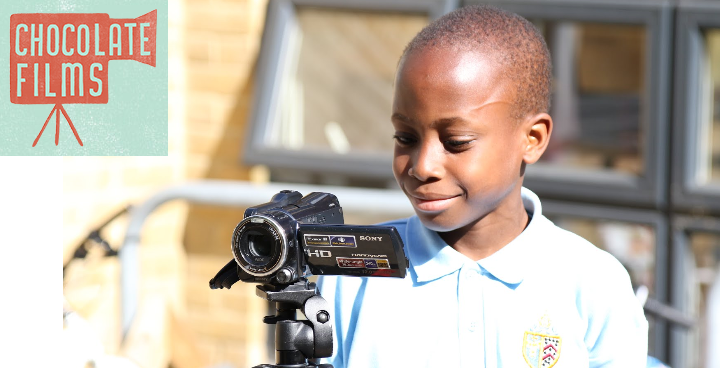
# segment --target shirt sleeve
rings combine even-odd
[[[602,367],[646,367],[648,342],[648,324],[643,312],[642,307],[634,294],[627,271],[616,259],[606,252],[603,252],[602,262],[597,263],[603,266],[591,273],[588,280],[582,287],[581,307],[587,314],[588,326],[584,340],[588,351],[591,368]]]

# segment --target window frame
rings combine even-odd
[[[647,208],[663,207],[667,201],[667,179],[669,174],[667,165],[669,110],[666,102],[670,97],[670,55],[672,28],[672,9],[667,2],[640,0],[616,1],[590,0],[561,1],[517,0],[492,1],[468,0],[466,4],[486,3],[514,12],[529,19],[541,19],[553,21],[572,21],[643,25],[647,28],[644,96],[647,96],[647,104],[641,108],[640,128],[643,133],[641,141],[643,164],[643,172],[639,175],[604,171],[529,165],[526,172],[525,185],[544,198],[568,199],[598,203],[608,203]]]
[[[696,163],[698,156],[696,139],[703,123],[698,120],[698,108],[700,89],[699,72],[704,52],[702,28],[720,28],[720,3],[701,1],[687,1],[678,4],[676,33],[675,71],[675,85],[673,127],[673,146],[677,153],[672,156],[672,197],[674,206],[685,211],[700,212],[720,214],[720,183],[699,184],[693,179],[698,172]]]
[[[342,10],[418,13],[428,15],[431,21],[456,8],[456,1],[452,0],[274,0],[268,2],[267,14],[255,74],[253,102],[248,122],[248,132],[240,155],[243,162],[250,165],[257,164],[266,165],[274,170],[289,170],[371,177],[386,179],[392,179],[391,163],[393,156],[387,155],[350,152],[344,155],[309,149],[292,150],[269,145],[266,138],[272,126],[279,101],[279,89],[283,68],[288,60],[289,30],[297,24],[296,7],[302,6]],[[388,110],[388,124],[390,124],[390,114]]]
[[[671,288],[670,301],[672,307],[689,315],[692,313],[687,308],[684,296],[686,289],[687,278],[685,265],[688,256],[693,256],[690,247],[690,234],[694,232],[702,232],[720,235],[720,219],[716,218],[679,215],[672,218],[672,236],[673,247],[671,251],[671,256],[673,260],[670,271],[670,284]],[[687,334],[686,329],[670,325],[669,330],[669,357],[667,361],[671,367],[685,367],[689,353],[686,348]]]

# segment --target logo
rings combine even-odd
[[[342,268],[355,268],[378,269],[391,269],[390,265],[387,259],[361,258],[354,258],[338,257],[337,262],[338,266]]]
[[[523,356],[528,365],[533,368],[549,368],[554,366],[560,358],[561,338],[552,328],[550,319],[546,312],[540,319],[540,321],[529,330],[524,332],[523,344],[522,348],[523,352]]]
[[[344,268],[365,268],[365,264],[363,259],[359,258],[350,258],[338,257],[336,260],[339,267]]]
[[[331,236],[330,239],[330,244],[331,246],[340,247],[356,247],[355,237],[351,235],[339,235],[337,236]]]
[[[329,236],[321,235],[306,235],[304,236],[305,242],[305,244],[309,246],[330,246],[330,240]]]
[[[361,236],[360,235],[359,240],[364,241],[382,241],[382,236]]]
[[[3,68],[5,93],[0,104],[0,130],[6,133],[0,139],[0,155],[79,156],[162,156],[168,154],[168,79],[174,75],[168,72],[168,3],[158,0],[127,0],[120,6],[111,0],[97,0],[90,2],[74,0],[55,2],[43,0],[8,3],[0,12],[5,16],[3,46],[7,62]]]
[[[376,260],[378,269],[379,268],[386,269],[390,269],[390,266],[388,260],[384,259],[378,259],[380,260]]]
[[[307,234],[304,235],[305,245],[310,246],[318,246],[341,247],[356,247],[355,237],[351,235],[327,235]]]
[[[378,268],[377,260],[373,259],[364,259],[365,267],[366,268],[371,269]]]
[[[307,253],[309,257],[316,257],[327,258],[332,257],[332,255],[330,251],[324,250],[316,250],[312,251],[308,250]]]
[[[60,113],[64,116],[80,146],[84,144],[62,103],[99,104],[108,104],[108,60],[135,60],[155,67],[156,56],[155,50],[157,23],[157,10],[135,19],[111,19],[108,14],[41,13],[35,14],[12,14],[10,24],[11,35],[10,70],[10,102],[17,104],[55,104],[32,146],[36,145],[52,116],[56,114],[55,146],[59,141]]]

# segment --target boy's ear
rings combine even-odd
[[[523,161],[527,164],[532,164],[539,160],[546,149],[551,135],[553,124],[551,116],[546,113],[539,113],[525,120],[522,125],[525,141],[525,145],[523,155]]]

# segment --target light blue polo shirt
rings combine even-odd
[[[459,253],[445,243],[437,233],[424,227],[416,216],[387,223],[397,228],[403,239],[410,266],[405,279],[341,277],[326,276],[318,278],[321,295],[332,305],[335,338],[334,357],[322,361],[337,368],[404,367],[568,367],[646,367],[648,323],[633,292],[627,271],[614,257],[574,234],[559,228],[542,215],[540,201],[534,193],[524,188],[522,194],[524,206],[532,218],[526,229],[515,239],[493,255],[476,262]]]

